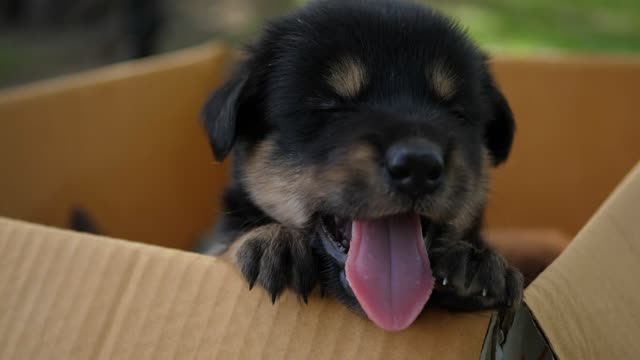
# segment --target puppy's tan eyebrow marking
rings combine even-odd
[[[435,63],[432,67],[427,69],[426,74],[428,79],[430,79],[431,86],[436,95],[445,100],[449,100],[456,93],[455,84],[455,73],[441,61]]]
[[[366,69],[363,63],[357,59],[351,56],[342,58],[330,66],[328,75],[326,79],[328,83],[339,95],[350,98],[357,96],[366,85],[368,81],[368,77]]]

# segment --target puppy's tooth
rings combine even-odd
[[[442,285],[445,286],[448,284],[448,277],[445,277],[442,282]]]
[[[485,289],[487,288],[483,289],[482,294],[483,297],[486,297],[487,295],[487,289]]]

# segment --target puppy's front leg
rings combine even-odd
[[[456,310],[476,310],[513,308],[521,303],[523,288],[523,278],[519,271],[508,264],[504,258],[493,249],[487,246],[479,233],[472,236],[474,238],[455,241],[449,241],[445,239],[434,240],[429,252],[432,263],[433,271],[438,283],[433,299],[435,303]]]
[[[257,283],[264,287],[270,293],[273,303],[287,287],[292,288],[306,303],[308,295],[316,284],[318,272],[307,234],[301,231],[290,229],[276,223],[259,226],[240,235],[227,252],[225,256],[236,262],[251,288]]]

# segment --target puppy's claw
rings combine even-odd
[[[317,281],[317,269],[310,246],[305,242],[305,238],[300,234],[276,225],[270,226],[277,226],[276,237],[262,237],[266,234],[272,236],[272,230],[263,232],[257,231],[256,236],[245,241],[239,248],[236,254],[236,259],[242,273],[249,285],[250,290],[257,284],[262,286],[270,296],[273,305],[287,287],[293,290],[308,304],[308,295],[314,287]]]
[[[302,298],[305,304],[308,305],[308,295],[306,294],[302,294]]]
[[[520,302],[522,291],[522,280],[517,270],[510,268],[502,256],[491,249],[479,249],[463,242],[453,243],[435,244],[431,250],[434,255],[432,266],[440,284],[448,288],[440,290],[449,298],[443,297],[444,305],[450,308],[469,310],[481,310],[507,307],[512,307]]]

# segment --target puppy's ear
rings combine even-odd
[[[245,69],[241,68],[228,81],[215,91],[205,104],[202,115],[205,127],[214,156],[217,161],[223,161],[231,150],[236,139],[239,119],[239,113],[243,104],[246,100],[248,73]]]
[[[491,116],[486,126],[485,133],[485,143],[492,157],[493,165],[497,166],[503,163],[508,157],[510,153],[513,141],[515,130],[515,123],[512,111],[506,99],[492,78],[488,76],[485,86],[487,97],[489,104]]]

